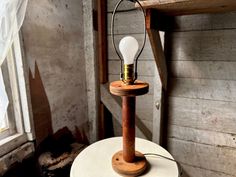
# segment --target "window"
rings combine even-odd
[[[6,89],[6,95],[4,95],[7,99],[4,100],[4,107],[8,106],[7,107],[7,110],[4,115],[4,112],[1,112],[1,120],[2,118],[0,125],[0,140],[5,138],[16,133],[17,132],[16,127],[16,119],[20,117],[19,112],[17,109],[19,109],[19,100],[17,90],[17,85],[15,67],[14,61],[13,48],[11,48],[4,62],[1,66],[0,71],[0,76],[2,80],[2,86],[6,88],[2,88],[2,90]]]
[[[1,106],[7,106],[6,112],[1,111],[0,120],[0,156],[1,156],[11,151],[19,146],[25,142],[33,139],[30,121],[30,118],[26,88],[26,84],[25,75],[20,44],[19,35],[16,36],[6,58],[0,67],[0,80],[3,84],[0,83],[1,87],[0,90],[5,90],[7,94],[2,93],[0,94],[4,94],[0,97],[6,98],[2,100]]]

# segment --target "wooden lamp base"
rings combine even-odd
[[[118,173],[123,176],[134,177],[139,175],[143,173],[147,166],[147,161],[143,154],[135,150],[135,97],[146,94],[148,91],[149,87],[148,83],[136,80],[134,84],[130,85],[126,85],[121,81],[115,81],[110,84],[110,92],[115,95],[122,97],[122,121],[123,143],[123,150],[118,152],[112,156],[112,166],[114,170]]]
[[[120,151],[113,155],[112,160],[112,166],[114,170],[118,173],[123,176],[131,177],[135,177],[143,173],[145,170],[147,166],[147,161],[144,155],[141,153],[137,151],[135,151],[135,157],[134,161],[130,163],[125,161],[123,158],[123,151]]]

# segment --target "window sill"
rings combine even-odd
[[[22,134],[19,134],[19,133],[8,137],[1,140],[0,141],[0,157],[1,157],[13,150],[17,148],[24,143],[28,141],[27,135],[26,133]]]
[[[35,149],[34,148],[34,143],[32,142],[27,142],[14,150],[5,155],[0,158],[0,176],[2,176],[14,163],[18,162],[22,162],[22,160],[28,157],[33,153]]]

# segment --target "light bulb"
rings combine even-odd
[[[139,47],[138,42],[134,37],[130,36],[125,36],[127,37],[122,38],[119,44],[119,48],[124,60],[124,64],[128,64],[127,65],[135,63],[134,62],[135,56],[137,52]]]

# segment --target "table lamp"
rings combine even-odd
[[[131,36],[127,36],[121,39],[119,45],[120,55],[114,41],[114,20],[117,10],[119,6],[123,0],[120,0],[116,5],[112,17],[111,30],[112,42],[115,50],[121,62],[120,71],[120,81],[114,81],[110,83],[110,92],[115,95],[122,97],[122,122],[123,144],[123,149],[113,155],[112,160],[112,166],[114,170],[118,173],[123,176],[137,176],[143,173],[147,166],[147,160],[141,152],[135,151],[135,101],[137,96],[143,95],[147,93],[149,88],[149,84],[142,81],[137,80],[137,70],[138,58],[142,52],[145,45],[146,37],[145,22],[144,25],[144,39],[143,44],[139,52],[138,51],[139,47],[138,42],[135,38]],[[144,10],[138,0],[129,0],[133,2],[137,2],[141,8],[144,15],[144,21],[145,19],[145,14]]]

